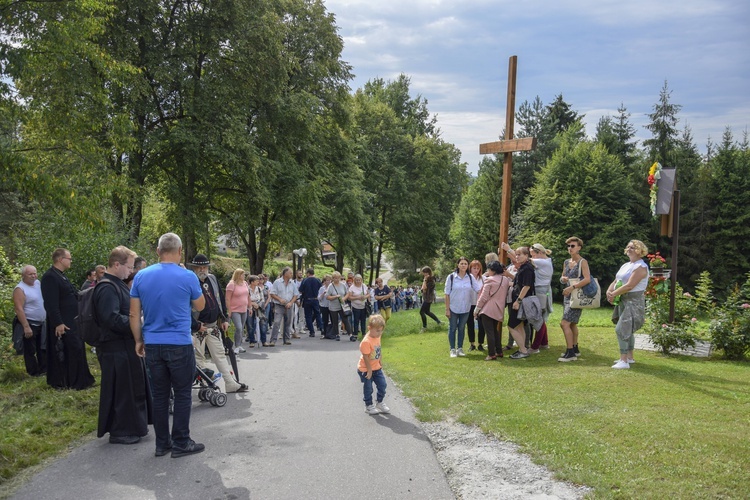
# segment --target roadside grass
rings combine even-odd
[[[3,380],[0,384],[0,414],[2,418],[0,429],[0,498],[6,498],[40,463],[65,451],[75,442],[96,429],[98,410],[100,370],[95,355],[89,352],[88,357],[89,366],[97,381],[94,387],[82,391],[53,389],[47,386],[45,377],[31,378],[26,375],[22,356],[14,356],[5,367]]]
[[[558,326],[563,307],[557,306],[549,323],[551,348],[524,360],[484,361],[485,353],[473,351],[464,358],[449,359],[446,321],[441,328],[428,318],[428,331],[422,334],[418,310],[399,312],[389,321],[383,341],[384,368],[415,406],[419,420],[427,421],[453,420],[478,427],[500,439],[515,442],[538,463],[548,467],[561,479],[592,487],[596,498],[747,498],[750,482],[750,363],[677,356],[666,357],[656,352],[636,351],[636,364],[628,371],[610,369],[619,352],[607,308],[583,312],[580,337],[581,359],[573,363],[558,363],[557,358],[564,349],[563,335]],[[444,321],[444,306],[433,305],[433,312]]]

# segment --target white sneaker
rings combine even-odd
[[[383,402],[379,402],[375,404],[375,408],[381,413],[385,413],[386,414],[390,413],[390,408]]]
[[[380,413],[380,412],[376,406],[374,405],[369,405],[365,407],[365,412],[370,415],[376,415]]]
[[[614,369],[629,369],[630,367],[629,363],[625,362],[621,360],[619,360],[611,367]]]
[[[450,352],[450,357],[453,358],[457,357],[457,353],[456,349],[451,349]]]
[[[239,354],[240,352],[238,347],[235,347],[233,350],[235,354]]]
[[[458,357],[464,357],[465,355],[462,348],[458,348],[456,352]]]
[[[629,364],[634,364],[635,362],[635,360],[631,358],[632,359],[628,359],[627,362]],[[621,359],[617,359],[612,362],[617,363],[620,361],[620,360]]]
[[[246,351],[246,349],[241,346],[238,347],[239,353],[245,353]]]

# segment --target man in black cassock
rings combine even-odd
[[[135,252],[123,246],[119,246],[110,253],[108,265],[102,280],[96,285],[93,298],[96,323],[102,328],[102,334],[96,351],[102,371],[97,437],[102,437],[108,432],[110,444],[135,444],[144,436],[148,434],[148,425],[152,423],[152,399],[144,360],[135,353],[135,342],[130,327],[130,292],[123,280],[127,279],[134,270]]]
[[[59,247],[52,254],[53,265],[44,275],[41,280],[41,287],[47,318],[47,384],[58,389],[68,388],[83,390],[93,385],[95,380],[89,369],[86,357],[86,347],[83,340],[76,332],[75,318],[78,310],[78,291],[63,273],[71,267],[72,259],[69,251]]]

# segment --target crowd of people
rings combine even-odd
[[[503,358],[503,351],[518,349],[508,357],[515,360],[527,358],[549,347],[547,324],[553,305],[551,285],[553,270],[551,252],[539,243],[514,249],[504,242],[499,250],[506,252],[509,261],[507,266],[500,263],[497,252],[485,255],[486,272],[478,260],[470,261],[465,257],[458,258],[455,269],[445,280],[445,314],[449,321],[448,339],[451,358],[466,356],[463,348],[465,332],[468,328],[470,350],[484,350],[483,340],[487,339],[487,361]],[[648,283],[648,266],[643,258],[648,252],[646,245],[638,240],[631,240],[623,251],[628,258],[606,291],[606,299],[615,306],[612,318],[620,350],[620,357],[611,368],[628,369],[633,362],[634,334],[643,326],[645,319],[645,293]],[[580,355],[578,325],[583,309],[580,303],[574,303],[572,296],[578,289],[588,293],[601,293],[591,273],[588,263],[580,254],[584,244],[580,238],[574,236],[565,240],[569,257],[563,263],[560,281],[563,286],[563,312],[560,326],[565,339],[566,349],[558,358],[559,362],[576,361]],[[422,269],[425,277],[422,289],[428,295],[434,288],[434,279],[429,267]],[[421,312],[423,331],[426,327],[428,314],[438,321],[429,311],[429,302]],[[508,330],[508,342],[503,348],[501,331],[504,321]]]
[[[345,279],[338,271],[318,279],[313,268],[294,274],[287,266],[273,283],[266,274],[253,275],[237,268],[225,288],[210,271],[210,259],[198,253],[187,268],[182,264],[182,242],[175,233],[162,234],[157,246],[158,262],[151,265],[124,245],[111,250],[107,264],[90,269],[81,290],[93,289],[94,318],[100,330],[95,352],[102,370],[97,434],[115,444],[136,444],[154,426],[157,456],[179,457],[201,452],[205,446],[190,439],[189,423],[196,366],[205,371],[207,350],[228,392],[247,392],[248,386],[240,381],[235,357],[252,347],[275,347],[280,335],[285,346],[304,334],[340,342],[343,332],[353,343],[361,338],[359,368],[367,414],[388,413],[384,400],[386,385],[381,366],[380,338],[393,312],[419,308],[423,332],[430,317],[438,326],[443,324],[430,308],[437,301],[435,276],[429,267],[422,268],[423,286],[389,287],[380,276],[370,288],[359,274],[349,273]],[[487,351],[486,361],[503,358],[503,352],[519,346],[509,359],[522,359],[549,348],[547,324],[553,305],[551,286],[553,271],[551,252],[539,244],[513,249],[504,242],[501,249],[510,259],[506,267],[496,253],[486,254],[484,264],[461,257],[445,281],[445,314],[449,323],[448,337],[450,358],[464,357],[465,330],[469,335],[469,350]],[[52,253],[52,264],[39,281],[35,267],[26,265],[12,295],[16,313],[14,327],[20,334],[26,370],[31,376],[45,376],[51,388],[84,390],[94,385],[82,336],[76,329],[80,292],[65,275],[74,260],[69,250],[60,247]],[[628,258],[606,290],[606,299],[615,306],[613,317],[620,354],[612,368],[627,369],[633,362],[634,336],[646,319],[644,293],[648,282],[647,247],[639,240],[631,240],[623,251]],[[567,345],[558,362],[574,361],[580,356],[578,325],[582,311],[571,298],[578,289],[588,289],[593,281],[587,261],[580,255],[584,241],[574,236],[565,240],[569,257],[563,263],[561,277],[564,309],[560,325]],[[502,326],[505,321],[509,333],[507,345],[502,344]],[[373,403],[373,382],[377,387],[377,400]],[[170,431],[170,407],[174,413]]]

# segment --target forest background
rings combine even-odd
[[[88,267],[105,262],[111,247],[125,243],[153,262],[156,239],[165,231],[175,231],[183,237],[186,260],[198,252],[212,253],[218,236],[229,234],[249,261],[249,270],[259,273],[273,256],[296,248],[321,249],[321,241],[329,242],[338,257],[332,267],[358,269],[370,283],[379,274],[384,255],[409,280],[421,265],[431,264],[444,276],[459,255],[480,259],[497,248],[502,158],[483,158],[476,178],[470,176],[457,148],[444,140],[425,96],[412,95],[407,74],[392,81],[376,79],[351,92],[352,68],[340,58],[343,46],[333,16],[319,0],[197,2],[117,1],[36,2],[0,1],[0,167],[3,179],[0,192],[0,329],[13,317],[10,293],[18,280],[18,264],[33,264],[43,273],[55,247],[68,247],[74,255],[72,280],[80,284]],[[680,127],[679,110],[665,81],[649,116],[650,138],[639,145],[625,105],[599,121],[594,137],[586,136],[580,115],[559,95],[520,103],[516,137],[537,136],[537,149],[514,158],[511,244],[544,243],[561,267],[566,237],[576,235],[586,242],[583,252],[596,275],[608,282],[624,259],[622,250],[629,239],[640,239],[669,258],[670,241],[661,237],[649,207],[647,176],[653,162],[676,168],[681,193],[679,282],[691,291],[702,271],[709,270],[717,296],[725,293],[750,270],[745,244],[750,240],[750,160],[747,130],[737,139],[728,127],[701,155],[689,127]],[[306,257],[308,264],[323,258],[317,250]]]

